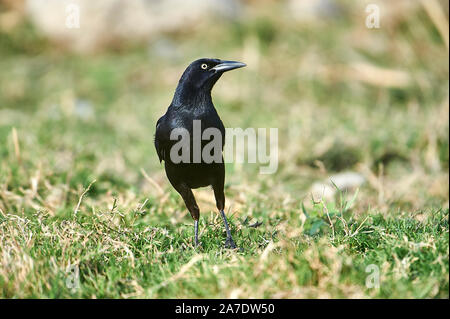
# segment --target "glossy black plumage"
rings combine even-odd
[[[226,246],[232,248],[236,247],[231,235],[224,212],[225,202],[224,190],[225,170],[223,159],[219,162],[207,163],[203,159],[198,163],[193,163],[193,120],[199,120],[201,125],[201,132],[208,128],[215,128],[220,131],[222,139],[222,150],[225,140],[225,128],[212,102],[211,91],[214,85],[224,72],[245,66],[243,63],[232,61],[225,61],[217,59],[200,59],[191,63],[184,72],[180,79],[172,101],[165,114],[156,122],[155,147],[160,161],[164,161],[166,174],[171,184],[182,197],[189,211],[195,222],[195,244],[198,245],[198,221],[200,213],[192,189],[208,186],[212,186],[216,201],[216,205],[223,218],[227,234]],[[177,140],[170,140],[171,131],[178,128],[186,129],[190,134],[190,163],[177,163],[170,158],[170,150]],[[210,141],[201,141],[201,149]]]

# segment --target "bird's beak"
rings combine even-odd
[[[224,72],[239,68],[247,66],[246,65],[246,64],[241,62],[233,61],[221,61],[221,63],[210,69],[216,72]]]

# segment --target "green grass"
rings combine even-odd
[[[303,24],[287,18],[287,11],[275,3],[249,9],[253,13],[241,21],[213,23],[201,26],[189,36],[174,34],[164,36],[182,53],[182,59],[161,56],[148,47],[124,47],[118,51],[82,56],[62,52],[42,38],[27,21],[8,31],[0,30],[0,223],[0,298],[57,298],[187,298],[449,298],[449,217],[448,52],[435,26],[421,6],[409,6],[407,14],[392,14],[380,30],[366,30],[358,7],[352,5],[342,18]],[[276,175],[259,175],[256,164],[227,164],[226,187],[227,212],[235,241],[241,250],[224,250],[225,232],[210,189],[195,191],[201,211],[200,228],[201,248],[193,248],[193,223],[179,195],[170,187],[152,144],[155,124],[168,106],[180,74],[191,60],[205,56],[242,60],[249,67],[223,76],[212,93],[225,127],[279,127],[279,167]],[[312,184],[344,170],[358,172],[367,180],[362,186],[313,203],[310,196]],[[380,85],[380,70],[401,71],[409,80],[408,84]],[[371,264],[379,268],[379,289],[365,286]],[[71,265],[79,267],[79,289],[70,289]],[[258,228],[247,227],[257,221],[264,223]],[[222,41],[203,41],[221,36]]]
[[[273,215],[266,211],[252,216],[265,223],[257,229],[247,227],[249,223],[235,216],[231,218],[232,230],[241,250],[233,251],[222,248],[225,235],[220,218],[213,216],[201,218],[201,248],[195,249],[192,245],[193,226],[191,222],[174,223],[159,205],[157,200],[150,200],[137,209],[126,210],[119,206],[113,209],[70,218],[53,217],[43,212],[31,214],[27,217],[11,215],[1,217],[2,242],[12,244],[3,246],[5,255],[2,261],[7,263],[0,281],[4,297],[87,297],[108,298],[131,297],[171,298],[186,297],[204,298],[229,297],[285,298],[290,297],[446,297],[448,289],[448,234],[448,210],[429,212],[430,217],[421,222],[404,213],[395,218],[387,218],[379,214],[372,214],[364,221],[350,216],[345,223],[341,221],[339,211],[331,212],[335,235],[331,235],[327,217],[318,209],[302,219],[298,211],[288,209]],[[366,267],[372,264],[380,268],[380,288],[365,288]],[[67,287],[68,267],[74,264],[79,268],[81,289],[73,291]]]

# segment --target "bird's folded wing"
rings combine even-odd
[[[165,162],[166,151],[165,151],[167,144],[166,146],[165,138],[162,126],[161,125],[162,120],[163,122],[163,117],[161,117],[157,122],[156,126],[156,130],[154,138],[154,143],[159,159],[160,163],[163,159]]]

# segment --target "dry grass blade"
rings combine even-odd
[[[142,167],[141,170],[140,170],[145,179],[152,185],[153,185],[158,192],[159,196],[163,196],[164,194],[164,190],[159,186],[157,182],[148,175]]]
[[[12,129],[12,137],[13,141],[14,149],[16,159],[20,164],[21,162],[21,158],[20,149],[19,140],[16,128],[14,126]]]
[[[82,202],[83,198],[89,191],[91,187],[96,181],[97,180],[93,180],[84,191],[79,198],[78,202],[73,212],[73,215],[76,216],[79,210],[79,208]]]
[[[433,22],[438,30],[448,50],[449,48],[449,24],[444,12],[444,11],[436,0],[422,0],[421,2],[425,9],[425,10],[430,17]]]

